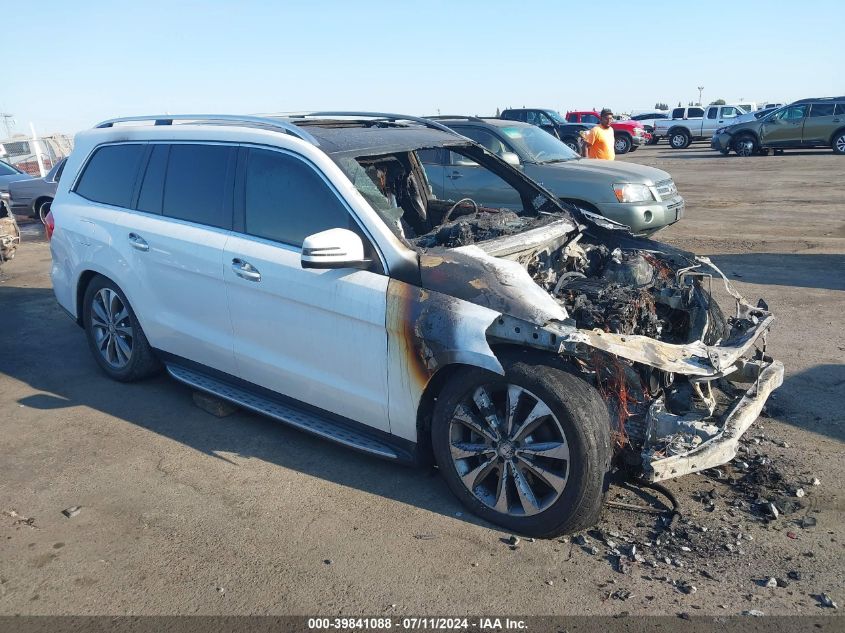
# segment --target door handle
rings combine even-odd
[[[453,171],[448,177],[447,175],[448,178],[453,180],[461,178],[463,175],[458,171]]]
[[[249,281],[258,282],[261,280],[261,274],[256,268],[249,263],[239,258],[232,259],[232,271],[238,276]]]
[[[137,250],[144,252],[149,251],[149,244],[145,240],[135,233],[131,233],[127,236],[131,246]]]

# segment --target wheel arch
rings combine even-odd
[[[666,136],[670,136],[681,131],[691,138],[692,136],[691,131],[686,127],[682,125],[677,125],[670,128],[666,134]]]
[[[837,136],[843,133],[845,133],[845,126],[841,126],[833,132],[829,138],[829,145],[833,146],[833,141],[835,140]]]
[[[55,198],[52,196],[46,195],[42,195],[33,200],[31,207],[31,212],[35,214],[42,203],[46,202],[52,202]]]

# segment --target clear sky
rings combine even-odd
[[[845,95],[845,44],[839,35],[845,20],[845,0],[696,1],[504,2],[370,0],[353,2],[163,1],[38,1],[3,3],[3,80],[0,84],[0,112],[15,114],[17,132],[27,132],[32,120],[40,133],[73,133],[108,117],[164,113],[251,113],[324,109],[359,109],[418,114],[493,114],[497,107],[542,106],[561,110],[609,106],[618,111],[698,100],[697,86],[704,86],[703,99],[790,101],[801,97]]]

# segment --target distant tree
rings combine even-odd
[[[682,107],[682,102],[680,101],[679,100],[677,108],[678,107]]]
[[[710,105],[725,105],[726,103],[727,102],[723,99],[718,99],[710,103]]]
[[[499,118],[500,116],[500,111],[498,107],[496,109],[495,118]]]
[[[669,108],[667,104],[665,103],[659,102],[654,106],[656,110],[668,110]]]

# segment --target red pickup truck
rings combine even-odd
[[[615,121],[610,125],[614,129],[615,145],[615,152],[620,155],[635,150],[642,144],[646,144],[649,136],[641,122],[632,120],[624,120],[622,121]],[[599,111],[568,111],[566,115],[566,121],[573,123],[600,123],[600,115]]]

